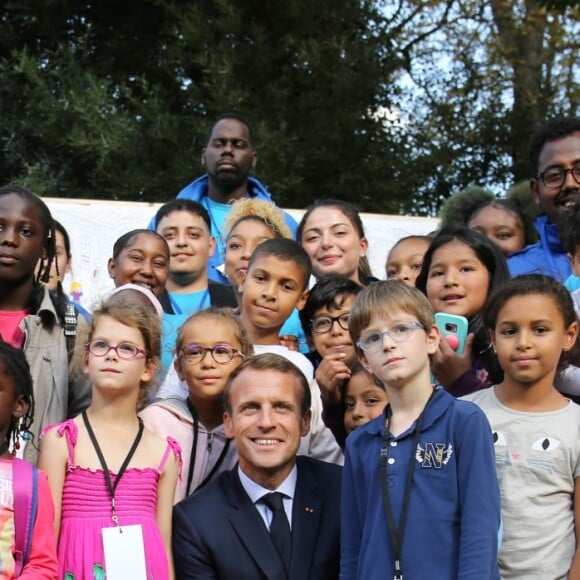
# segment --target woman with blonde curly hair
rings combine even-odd
[[[224,250],[225,262],[225,275],[236,291],[246,271],[250,256],[258,245],[267,239],[280,238],[292,239],[292,234],[285,222],[283,212],[272,203],[252,198],[244,198],[235,202],[224,224],[224,232],[225,246]]]

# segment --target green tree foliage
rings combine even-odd
[[[394,3],[386,2],[386,18],[392,27],[402,27],[398,48],[405,64],[399,80],[404,90],[400,104],[403,117],[408,120],[408,132],[415,158],[414,164],[422,168],[426,180],[418,190],[414,211],[418,213],[435,213],[444,199],[471,184],[492,188],[497,193],[504,193],[513,182],[530,177],[527,156],[528,142],[535,125],[554,115],[577,115],[580,99],[578,49],[580,11],[572,6],[565,12],[549,9],[536,0],[466,0],[403,0]]]
[[[515,180],[526,178],[525,149],[533,124],[552,114],[578,114],[578,5],[570,0],[555,0],[557,7],[534,0],[343,0],[295,0],[286,3],[222,0],[138,0],[88,2],[79,0],[6,0],[0,9],[3,34],[0,38],[0,178],[3,183],[17,181],[44,195],[151,201],[167,201],[201,172],[200,155],[214,118],[224,111],[237,110],[254,121],[259,162],[255,175],[267,184],[277,202],[286,207],[302,207],[323,196],[351,200],[365,211],[435,215],[446,198],[473,183],[502,194]]]
[[[405,154],[396,131],[385,131],[380,116],[381,107],[388,105],[394,90],[384,81],[392,64],[379,26],[380,16],[371,3],[297,0],[288,3],[238,2],[224,0],[189,3],[158,0],[90,3],[71,0],[5,2],[2,19],[9,33],[0,40],[0,137],[3,141],[0,162],[2,181],[20,181],[47,195],[162,201],[170,198],[202,171],[198,160],[214,117],[225,111],[238,110],[254,121],[260,160],[256,175],[268,185],[280,205],[302,207],[322,196],[352,199],[365,208],[395,212],[409,191],[397,177],[398,163]]]
[[[455,223],[467,225],[467,221],[476,207],[495,198],[492,192],[477,186],[469,186],[464,190],[456,193],[452,196],[444,201],[439,214],[440,220],[440,227]]]

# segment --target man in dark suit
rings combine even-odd
[[[230,376],[224,390],[224,424],[227,436],[234,439],[239,457],[239,465],[202,490],[175,506],[173,522],[173,552],[177,580],[183,579],[320,580],[338,579],[339,570],[339,514],[341,479],[341,467],[305,457],[296,457],[301,437],[309,431],[311,398],[309,386],[302,372],[287,359],[272,353],[245,359]]]

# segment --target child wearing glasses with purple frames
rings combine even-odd
[[[246,330],[231,309],[211,307],[189,317],[179,330],[176,342],[174,367],[180,379],[187,385],[188,398],[171,397],[155,402],[140,413],[146,426],[158,435],[174,437],[182,447],[184,459],[182,479],[176,487],[174,499],[176,503],[215,478],[223,471],[232,469],[237,461],[235,446],[226,438],[223,425],[223,408],[222,395],[227,378],[244,358],[253,354],[253,349]]]
[[[499,580],[497,553],[500,508],[491,429],[485,415],[473,404],[457,400],[442,388],[434,388],[430,379],[430,357],[438,349],[440,334],[427,298],[419,291],[398,280],[373,283],[358,294],[350,313],[349,331],[362,365],[385,385],[389,402],[383,414],[355,430],[347,439],[341,501],[341,579],[428,578],[450,579]]]
[[[127,566],[131,577],[152,577],[166,580],[174,577],[171,550],[171,522],[173,498],[181,460],[179,445],[172,438],[162,438],[145,428],[137,413],[140,402],[146,400],[148,386],[155,375],[160,355],[160,324],[158,315],[141,302],[111,300],[104,303],[93,315],[84,343],[83,366],[92,386],[92,403],[81,415],[55,426],[49,426],[43,436],[38,465],[47,473],[55,505],[55,527],[58,538],[58,577],[70,579],[112,577],[127,577]]]

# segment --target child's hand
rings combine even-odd
[[[280,335],[279,338],[279,344],[293,351],[299,351],[298,342],[298,338],[293,335]]]
[[[315,372],[315,378],[320,388],[322,399],[328,403],[338,405],[341,401],[340,384],[351,376],[350,368],[344,363],[345,353],[333,353],[325,356],[318,367]]]
[[[445,339],[441,340],[438,349],[432,357],[431,364],[431,368],[432,372],[439,384],[447,388],[472,367],[472,346],[474,338],[474,334],[470,333],[466,340],[463,354],[459,355],[455,352]]]

